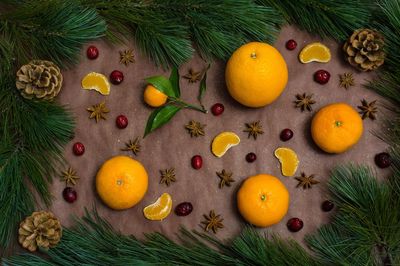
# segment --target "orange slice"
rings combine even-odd
[[[275,156],[279,161],[281,165],[281,169],[282,175],[289,177],[294,175],[298,167],[299,162],[297,154],[292,149],[283,147],[282,147],[275,149]]]
[[[317,42],[309,44],[302,49],[299,55],[299,60],[303,63],[318,62],[322,63],[326,63],[330,61],[331,57],[330,49],[326,46],[321,43]]]
[[[148,219],[151,220],[155,220],[159,221],[164,219],[170,214],[172,207],[172,200],[171,196],[167,193],[163,193],[157,200],[157,201],[150,205],[149,205],[143,209],[144,216]]]
[[[239,144],[240,142],[240,138],[235,133],[231,132],[222,132],[213,139],[211,147],[212,153],[217,157],[222,157],[230,148]]]
[[[98,92],[103,95],[109,95],[110,93],[110,85],[108,81],[107,77],[102,74],[94,72],[92,72],[88,74],[82,79],[81,85],[83,89],[88,90],[94,90]]]

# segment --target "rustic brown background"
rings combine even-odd
[[[76,117],[77,126],[74,139],[65,149],[66,164],[76,169],[81,178],[76,187],[79,199],[71,205],[62,199],[62,191],[65,185],[56,176],[52,189],[55,199],[51,209],[67,227],[72,224],[71,214],[82,215],[85,207],[91,208],[95,204],[100,214],[109,220],[117,230],[140,237],[146,232],[158,231],[173,237],[180,225],[197,230],[203,214],[213,209],[224,217],[225,228],[217,233],[220,238],[231,237],[238,233],[244,222],[236,210],[235,193],[243,179],[251,175],[262,173],[268,173],[279,177],[290,192],[290,207],[287,215],[280,223],[269,228],[272,232],[302,240],[305,234],[314,232],[320,225],[328,222],[331,214],[322,212],[320,208],[321,202],[327,198],[326,189],[330,169],[339,164],[352,162],[369,164],[374,167],[373,156],[387,147],[370,132],[378,129],[382,115],[378,115],[378,121],[364,120],[365,131],[361,140],[352,150],[340,155],[329,155],[322,152],[313,144],[309,134],[310,121],[314,113],[301,112],[293,107],[295,93],[313,93],[317,102],[314,106],[316,111],[328,103],[345,102],[356,108],[361,99],[384,101],[377,95],[360,86],[371,74],[355,73],[356,86],[347,91],[338,87],[338,74],[354,70],[342,60],[340,45],[332,41],[323,41],[332,51],[332,60],[327,64],[311,63],[302,65],[297,58],[300,49],[308,43],[321,40],[291,27],[284,27],[274,47],[280,50],[287,62],[289,70],[289,82],[286,89],[279,99],[271,105],[260,109],[249,109],[238,104],[227,94],[224,81],[225,62],[214,62],[209,72],[204,103],[208,109],[216,102],[225,104],[225,112],[219,117],[190,110],[181,111],[170,123],[141,141],[142,150],[136,158],[143,163],[149,174],[149,188],[145,197],[136,207],[123,211],[114,211],[102,204],[93,189],[96,172],[104,161],[115,155],[134,155],[120,150],[126,141],[137,136],[142,136],[147,118],[152,110],[145,105],[142,99],[145,77],[167,73],[158,68],[144,56],[132,45],[114,47],[103,41],[94,42],[101,52],[97,60],[88,60],[85,55],[86,47],[82,49],[81,63],[72,70],[64,72],[65,84],[58,101],[70,106]],[[322,183],[307,191],[296,187],[297,181],[281,175],[278,161],[273,155],[274,150],[282,145],[295,149],[301,161],[297,173],[315,174]],[[173,213],[162,221],[147,221],[142,214],[143,208],[157,199],[165,191],[172,195],[174,205],[183,201],[191,201],[195,209],[188,217],[178,217]],[[82,90],[80,84],[82,77],[89,72],[95,71],[109,75],[115,68],[124,72],[126,78],[122,84],[112,87],[110,96],[102,96],[96,92]],[[234,131],[241,137],[240,145],[231,149],[223,158],[215,158],[210,151],[210,144],[214,136],[223,131]],[[105,100],[111,110],[106,121],[96,122],[88,119],[86,108]],[[205,137],[191,138],[183,127],[191,118],[207,124]],[[244,130],[244,123],[260,120],[265,133],[256,140],[248,139]],[[177,181],[169,187],[159,184],[159,170],[170,167],[176,167]],[[180,79],[182,95],[185,100],[195,103],[199,84],[189,84],[186,80]],[[219,179],[214,172],[224,169],[234,172],[235,182],[232,187],[218,188]],[[119,64],[119,50],[134,48],[137,63],[127,66]],[[326,85],[319,85],[313,81],[313,72],[322,68],[331,72],[331,81]],[[300,217],[304,222],[304,229],[296,234],[287,231],[286,222],[290,217]],[[180,72],[184,75],[191,67],[197,70],[204,68],[207,64],[197,56],[181,67]],[[294,131],[294,138],[285,144],[279,140],[279,131],[288,127]],[[203,155],[204,167],[197,171],[191,168],[190,159],[195,154]],[[122,131],[115,126],[115,118],[120,114],[127,115],[130,125]],[[81,157],[73,156],[72,144],[77,141],[84,143],[87,152]],[[292,38],[298,42],[298,48],[293,51],[285,50],[285,42]],[[255,152],[259,158],[251,165],[245,161],[245,155],[249,152]],[[380,176],[388,173],[381,170],[376,170]]]

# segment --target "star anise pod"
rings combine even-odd
[[[225,185],[229,187],[230,187],[232,182],[236,182],[235,181],[232,177],[233,174],[228,172],[224,169],[220,172],[216,172],[216,173],[220,179],[219,188],[223,188]]]
[[[68,167],[68,169],[62,172],[61,175],[61,181],[66,183],[67,187],[70,183],[70,185],[76,185],[77,179],[79,179],[81,178],[77,176],[77,172],[70,167]]]
[[[96,122],[96,123],[101,119],[106,120],[106,118],[105,114],[109,112],[110,111],[106,106],[104,100],[104,102],[94,105],[91,107],[87,108],[87,111],[91,113],[89,117],[90,119],[95,118]]]
[[[376,100],[373,101],[369,103],[364,99],[362,100],[361,101],[362,105],[357,107],[361,110],[360,111],[359,113],[362,115],[362,119],[370,118],[371,120],[375,120],[376,118],[376,114],[378,110],[378,109],[375,104],[376,104]]]
[[[201,80],[202,72],[200,71],[198,72],[194,71],[191,67],[188,72],[188,74],[184,75],[183,78],[187,79],[189,83],[195,83]]]
[[[312,99],[313,94],[308,95],[305,93],[301,94],[296,94],[296,100],[294,101],[295,105],[296,108],[300,108],[302,112],[306,110],[310,111],[311,113],[312,109],[312,105],[316,103],[316,101]]]
[[[211,230],[216,234],[218,229],[222,229],[224,226],[222,222],[223,222],[223,218],[222,220],[221,215],[216,215],[214,210],[211,210],[208,216],[204,214],[203,216],[205,220],[200,223],[204,224],[204,230],[208,232],[210,230]]]
[[[140,152],[140,148],[141,148],[140,142],[138,137],[137,137],[133,140],[129,140],[128,144],[127,142],[125,148],[121,149],[123,151],[132,151],[133,154],[136,155]]]
[[[205,135],[204,128],[207,125],[203,125],[199,122],[192,120],[185,126],[185,127],[192,138],[193,137],[203,136]]]
[[[252,137],[256,140],[258,135],[262,134],[264,133],[262,129],[262,124],[261,126],[260,121],[256,121],[251,123],[246,123],[246,130],[245,128],[244,132],[248,132],[248,138]]]
[[[176,180],[175,175],[175,169],[173,168],[168,168],[170,169],[160,170],[161,176],[160,184],[164,184],[164,183],[168,186],[173,182],[177,181]]]
[[[119,51],[120,57],[120,63],[125,65],[126,66],[130,65],[128,64],[130,63],[134,63],[135,61],[133,50],[128,49],[130,50]]]
[[[345,88],[346,90],[348,89],[355,84],[354,81],[353,73],[342,73],[344,74],[339,74],[340,83],[339,86]]]
[[[303,172],[302,171],[301,176],[297,177],[294,178],[298,181],[300,181],[299,182],[296,187],[303,187],[303,189],[308,189],[312,187],[312,185],[314,185],[320,183],[320,182],[314,179],[315,177],[315,175],[312,175],[308,176]]]

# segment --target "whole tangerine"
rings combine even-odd
[[[244,182],[237,193],[237,203],[238,209],[243,218],[249,223],[259,227],[266,227],[278,223],[287,213],[289,205],[289,192],[283,183],[277,178],[271,175],[265,174],[260,174],[247,178]]]
[[[231,96],[240,103],[248,107],[261,107],[270,104],[278,98],[285,88],[288,80],[288,72],[287,65],[283,57],[277,49],[272,46],[265,43],[257,42],[250,42],[237,49],[232,55],[227,63],[225,74],[227,88]]]
[[[130,208],[137,204],[144,196],[147,191],[148,185],[148,176],[145,169],[141,163],[127,156],[115,156],[105,162],[101,167],[96,176],[96,189],[98,194],[104,203],[111,208],[117,210],[121,210]]]
[[[328,153],[343,153],[349,149],[357,143],[361,137],[363,132],[363,125],[361,117],[354,108],[347,104],[343,103],[335,103],[326,106],[319,110],[312,119],[311,128],[311,132],[314,142],[324,151]]]

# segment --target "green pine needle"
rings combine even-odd
[[[21,65],[33,59],[47,59],[52,61],[62,67],[67,67],[78,62],[81,46],[85,43],[103,36],[106,29],[106,24],[97,14],[95,10],[87,8],[82,8],[77,1],[48,0],[50,1],[27,1],[6,13],[0,15],[0,42],[4,39],[10,41],[13,45],[13,50],[14,56],[17,60],[17,65]]]
[[[262,265],[266,264],[275,265],[318,265],[306,251],[293,240],[283,240],[276,236],[266,237],[261,236],[255,229],[248,227],[243,230],[242,234],[231,241],[223,242],[207,234],[187,230],[182,228],[179,235],[184,244],[177,243],[158,233],[147,234],[144,241],[140,241],[132,236],[125,236],[114,230],[109,223],[99,216],[96,210],[90,212],[86,211],[85,215],[77,221],[77,225],[70,229],[64,229],[62,240],[57,247],[47,251],[48,259],[43,261],[38,255],[30,254],[25,254],[13,256],[3,261],[4,265],[126,265],[147,265],[151,264],[162,265]]]
[[[350,166],[348,167],[340,167],[333,171],[329,184],[329,188],[338,211],[331,224],[321,227],[315,235],[309,236],[305,239],[321,262],[325,264],[340,265],[392,265],[385,263],[396,261],[400,253],[400,211],[398,207],[400,203],[399,191],[395,192],[388,182],[378,182],[370,168],[359,166]],[[394,186],[395,190],[399,188]],[[391,178],[399,178],[395,176]]]
[[[328,37],[340,41],[347,39],[350,34],[356,29],[363,28],[368,25],[371,17],[371,11],[374,5],[373,1],[365,0],[295,0],[256,0],[259,4],[274,8],[280,12],[287,22],[307,31],[314,35],[318,35],[324,38]]]

